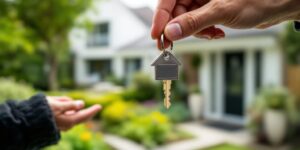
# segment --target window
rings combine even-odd
[[[256,67],[255,73],[254,75],[256,76],[255,81],[255,85],[256,91],[257,93],[260,89],[262,84],[262,75],[261,77],[262,63],[263,59],[262,52],[260,51],[256,51],[255,54],[255,69]]]
[[[111,60],[89,60],[88,62],[87,60],[88,70],[89,68],[88,72],[90,76],[97,76],[97,78],[101,81],[102,81],[112,73],[111,66]]]
[[[109,45],[109,23],[100,23],[102,24],[98,24],[94,26],[93,31],[89,33],[87,44],[88,48],[89,47],[106,46]]]

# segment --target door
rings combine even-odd
[[[225,53],[224,56],[224,86],[224,111],[225,115],[237,117],[242,117],[244,114],[244,86],[245,82],[244,78],[245,62],[245,56],[243,52],[233,52],[231,53]]]
[[[98,78],[99,81],[103,81],[104,80],[109,76],[112,74],[111,67],[111,60],[90,60],[86,63],[88,63],[89,71],[89,75],[94,77],[94,76]]]
[[[125,59],[125,65],[124,70],[125,74],[126,84],[127,84],[131,83],[131,81],[135,73],[141,70],[141,68],[142,62],[140,58],[134,58],[130,59]]]

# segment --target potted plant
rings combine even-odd
[[[288,132],[296,126],[299,121],[295,100],[286,89],[279,87],[270,87],[262,90],[257,96],[254,104],[250,110],[250,117],[251,123],[250,125],[255,132],[258,137],[264,136],[272,145],[276,145],[281,144],[287,135]]]
[[[190,87],[189,90],[188,103],[192,118],[195,120],[201,119],[200,118],[202,115],[203,102],[200,90],[198,86],[196,85],[194,85]]]

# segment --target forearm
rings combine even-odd
[[[45,96],[41,95],[36,95],[28,100],[20,103],[17,103],[13,101],[10,101],[0,106],[0,146],[5,149],[39,149],[44,146],[56,143],[59,140],[60,136],[53,119],[52,113],[45,98]]]
[[[270,7],[273,11],[271,12],[274,14],[278,14],[278,16],[283,16],[287,19],[285,20],[300,20],[300,1],[298,0],[270,0],[274,2],[269,3]]]

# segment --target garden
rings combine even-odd
[[[160,101],[155,100],[155,90],[160,87],[153,82],[148,76],[140,73],[136,75],[132,86],[126,90],[124,90],[117,92],[109,92],[99,93],[94,91],[82,90],[76,90],[60,92],[46,92],[47,95],[62,95],[70,97],[76,100],[82,100],[86,103],[86,107],[96,104],[100,104],[103,108],[93,120],[85,124],[78,126],[67,132],[62,134],[62,139],[58,145],[47,148],[45,149],[56,150],[91,150],[96,149],[107,150],[114,149],[113,147],[105,143],[103,137],[103,133],[109,133],[128,139],[145,146],[145,147],[150,149],[162,145],[179,141],[186,140],[193,138],[192,134],[178,129],[175,124],[189,119],[189,112],[185,103],[181,101],[173,102],[171,111],[165,109]],[[25,99],[31,96],[38,91],[34,90],[31,86],[23,83],[18,83],[11,79],[3,79],[0,80],[0,100],[11,99]],[[148,94],[152,91],[153,91],[152,95]]]
[[[42,1],[26,0],[2,0],[0,6],[0,104],[8,100],[15,100],[22,101],[37,93],[43,93],[50,96],[68,96],[75,100],[84,100],[86,107],[96,104],[102,105],[102,110],[90,121],[77,126],[66,132],[62,132],[60,142],[56,145],[47,147],[43,150],[116,150],[123,146],[118,143],[120,139],[141,147],[141,149],[177,149],[181,146],[192,146],[192,142],[196,143],[192,149],[200,150],[240,150],[263,149],[286,146],[293,150],[299,150],[300,121],[300,84],[295,81],[300,77],[292,71],[293,78],[288,78],[288,83],[299,88],[299,90],[292,91],[286,87],[270,86],[263,87],[258,91],[246,113],[247,123],[241,130],[246,136],[239,136],[233,131],[223,131],[218,128],[209,127],[205,125],[206,120],[202,119],[204,106],[208,108],[204,103],[198,80],[200,67],[202,62],[200,55],[191,54],[187,60],[183,60],[184,70],[180,71],[180,79],[172,84],[171,109],[166,109],[163,105],[163,85],[159,82],[153,81],[149,74],[140,72],[131,73],[132,79],[117,78],[112,70],[108,73],[106,77],[102,79],[106,84],[101,86],[100,80],[94,85],[80,85],[76,83],[74,68],[79,67],[76,63],[76,57],[69,41],[69,34],[74,28],[84,29],[89,32],[94,30],[89,20],[77,18],[93,7],[93,0],[46,0]],[[294,34],[293,26],[289,24],[281,41],[286,53],[282,56],[286,58],[287,65],[292,65],[299,70],[300,58],[300,47],[299,42],[300,34]],[[246,140],[250,136],[246,144],[236,142]],[[118,142],[111,143],[111,139],[118,139]],[[96,66],[97,71],[103,71]],[[108,84],[105,90],[101,89]],[[102,36],[96,38],[101,40]],[[201,144],[205,146],[201,148]]]
[[[137,144],[141,145],[146,149],[152,149],[177,142],[193,140],[195,137],[192,132],[184,131],[177,127],[177,124],[191,120],[190,110],[185,102],[177,100],[173,101],[171,109],[164,108],[162,102],[157,100],[157,92],[161,85],[154,82],[145,74],[137,73],[134,78],[131,86],[119,91],[111,92],[100,92],[82,89],[61,91],[45,92],[48,95],[62,95],[70,97],[76,100],[84,100],[87,107],[98,103],[104,107],[96,116],[93,120],[75,127],[67,132],[63,132],[61,141],[56,145],[45,148],[45,150],[93,150],[97,149],[106,150],[118,149],[105,141],[105,135],[108,134],[125,139],[129,140]],[[299,129],[299,105],[286,89],[275,87],[269,87],[262,90],[257,96],[252,106],[249,110],[249,115],[250,121],[248,125],[249,130],[258,142],[264,145],[277,145],[285,140],[290,141],[295,138],[298,138],[297,134]],[[25,99],[38,92],[39,92],[27,84],[6,78],[0,78],[0,100],[11,99]],[[227,143],[223,143],[204,149],[207,150],[246,150],[253,149],[252,145],[241,146]],[[265,117],[265,115],[278,116],[275,120],[269,117]],[[275,135],[271,135],[278,132],[283,132],[281,136]],[[153,95],[148,95],[148,93],[143,91],[153,91]],[[282,128],[278,128],[282,124],[287,124]],[[287,116],[285,119],[279,116]],[[266,131],[265,125],[269,126]],[[142,92],[137,90],[143,88]]]

